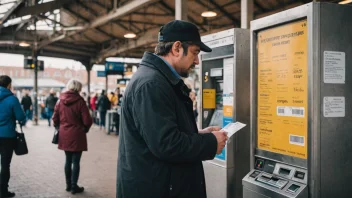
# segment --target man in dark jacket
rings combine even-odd
[[[28,93],[27,92],[23,98],[22,97],[21,104],[26,115],[26,122],[31,119],[32,119],[32,112],[31,114],[32,110],[32,100]]]
[[[107,110],[109,110],[111,106],[110,100],[108,98],[105,92],[105,90],[102,90],[101,97],[100,95],[97,101],[97,109],[99,113],[100,121],[99,125],[101,130],[103,126],[105,129],[105,121]]]
[[[197,28],[194,24],[183,21],[172,21],[160,29],[159,36],[159,42],[155,50],[156,54],[146,52],[143,57],[138,70],[132,78],[126,90],[121,112],[121,124],[117,174],[117,198],[141,197],[146,198],[166,198],[170,197],[185,198],[206,198],[204,171],[203,172],[202,160],[210,160],[214,158],[216,153],[220,153],[225,145],[227,138],[226,133],[218,131],[220,127],[211,127],[198,131],[193,113],[192,102],[189,96],[189,90],[180,77],[186,77],[199,62],[198,55],[200,50],[210,52],[210,48],[200,41],[200,36]]]
[[[58,100],[58,99],[55,95],[55,94],[54,90],[50,90],[50,94],[46,100],[46,105],[45,105],[47,112],[48,125],[50,128],[51,124],[51,121],[55,106]]]
[[[0,115],[0,143],[1,167],[0,197],[14,197],[16,193],[8,192],[8,185],[10,177],[10,166],[16,141],[16,130],[15,132],[16,124],[16,120],[21,121],[19,122],[24,123],[26,118],[19,101],[13,94],[10,89],[11,89],[11,83],[12,81],[10,77],[3,74],[0,78],[0,104],[1,108]]]

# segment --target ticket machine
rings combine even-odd
[[[249,77],[250,73],[249,52],[249,30],[239,29],[232,29],[201,37],[202,41],[214,50],[210,53],[202,53],[200,56],[201,90],[201,99],[200,124],[203,129],[209,126],[218,126],[223,127],[229,123],[239,121],[249,126],[249,88],[250,84]],[[249,127],[246,127],[230,139],[220,155],[216,155],[214,160],[203,162],[204,166],[207,186],[207,192],[208,198],[236,198],[242,197],[242,191],[241,180],[249,170]]]
[[[352,189],[349,184],[352,177],[352,143],[352,105],[352,80],[347,76],[352,76],[352,67],[348,66],[352,61],[352,6],[314,2],[259,19],[251,22],[251,149],[250,166],[251,170],[243,179],[243,186],[244,198],[345,198],[352,197]]]

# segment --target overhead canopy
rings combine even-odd
[[[0,52],[13,53],[32,55],[32,47],[38,48],[38,55],[73,59],[80,61],[87,66],[102,62],[109,56],[133,57],[141,57],[144,51],[153,51],[157,41],[157,34],[161,26],[175,18],[175,0],[94,0],[90,1],[82,0],[0,0]],[[234,27],[240,27],[241,1],[237,0],[187,0],[188,10],[188,20],[196,24],[203,35]],[[254,0],[254,18],[260,18],[274,13],[310,2],[309,0]],[[217,12],[217,16],[213,18],[205,18],[201,16],[202,12],[209,10]],[[138,36],[134,39],[127,39],[123,36],[131,31]],[[24,41],[30,43],[31,47],[20,47],[19,44]],[[325,0],[325,2],[340,2],[336,0]]]

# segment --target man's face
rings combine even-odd
[[[194,70],[195,66],[199,64],[199,60],[198,56],[200,52],[200,47],[196,45],[189,45],[187,55],[184,55],[184,50],[182,46],[179,49],[179,56],[178,56],[176,61],[175,62],[175,70],[178,72],[181,77],[188,77],[190,73]]]

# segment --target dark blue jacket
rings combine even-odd
[[[0,138],[12,138],[16,137],[15,126],[16,128],[16,120],[19,120],[20,122],[24,122],[26,118],[19,101],[8,88],[4,88],[0,86],[0,109],[1,107],[0,114]]]

